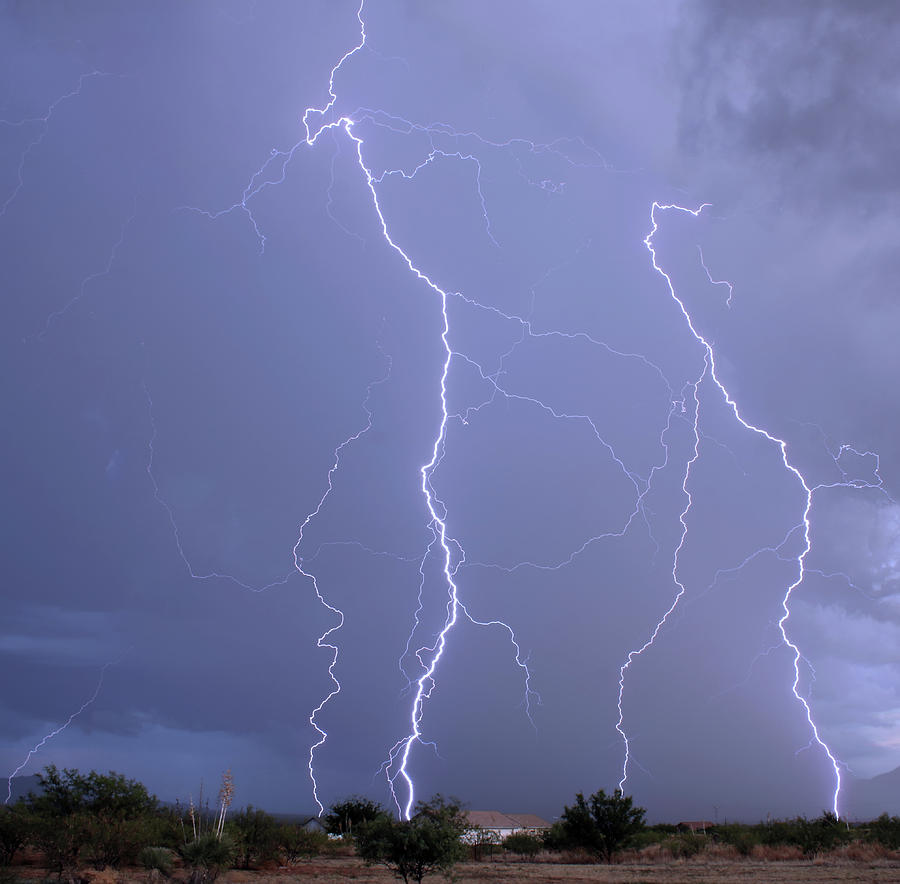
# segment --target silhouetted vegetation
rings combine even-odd
[[[409,820],[398,820],[384,812],[358,826],[354,836],[358,854],[368,863],[385,865],[407,884],[411,881],[421,882],[424,876],[433,871],[449,872],[465,855],[465,846],[461,839],[469,826],[456,801],[446,801],[438,794],[430,802],[417,804],[415,815]]]
[[[354,796],[332,805],[328,812],[322,818],[326,833],[343,836],[352,836],[354,829],[361,824],[375,819],[387,812],[381,804],[359,796]]]
[[[609,796],[602,789],[585,799],[583,793],[577,793],[574,805],[565,807],[561,818],[562,824],[560,833],[563,843],[567,846],[583,848],[602,857],[607,863],[611,862],[614,854],[628,845],[631,839],[644,828],[645,808],[633,807],[633,799],[617,789]]]

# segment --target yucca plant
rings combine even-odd
[[[218,838],[214,831],[199,836],[195,839],[182,845],[178,851],[185,864],[190,868],[189,884],[208,884],[215,880],[222,868],[228,867],[232,862],[236,848],[230,838],[226,834]]]
[[[149,846],[142,849],[138,855],[138,863],[145,869],[152,872],[155,871],[159,873],[164,877],[168,878],[172,872],[173,862],[172,852],[167,848]]]

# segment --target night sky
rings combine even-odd
[[[324,804],[357,792],[406,806],[402,756],[419,799],[441,790],[479,808],[557,816],[576,792],[623,786],[656,819],[814,815],[833,805],[836,761],[844,783],[838,809],[853,816],[853,784],[900,767],[900,469],[897,265],[899,9],[886,0],[642,0],[569,3],[365,0],[363,42],[356,0],[119,3],[9,2],[0,7],[0,233],[2,246],[3,600],[0,628],[0,767],[10,776],[58,766],[121,771],[171,800],[234,771],[235,802],[280,811],[317,811],[308,764],[313,744],[318,799]]]

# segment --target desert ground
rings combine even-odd
[[[900,859],[853,860],[830,857],[815,860],[694,859],[659,862],[628,862],[612,864],[571,864],[556,862],[526,862],[488,861],[459,863],[449,880],[437,873],[425,877],[425,882],[436,884],[450,880],[457,884],[589,884],[728,884],[732,882],[761,882],[767,884],[854,882],[900,882]],[[360,884],[388,884],[397,880],[387,868],[367,866],[356,857],[319,858],[288,868],[271,868],[259,871],[229,870],[217,878],[218,884],[336,884],[350,881]],[[85,871],[85,880],[93,884],[148,884],[152,879],[148,872],[138,869]],[[43,868],[18,866],[13,880],[28,882],[53,880]],[[171,880],[177,884],[186,881],[187,873],[179,869]]]

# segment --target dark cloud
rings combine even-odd
[[[891,51],[900,30],[900,16],[890,3],[816,2],[746,4],[738,2],[695,2],[685,8],[685,25],[690,36],[678,51],[688,87],[683,94],[679,127],[682,146],[700,157],[723,151],[736,151],[762,174],[773,172],[786,197],[815,203],[819,211],[841,209],[850,214],[885,210],[900,182],[891,146],[898,136],[898,122],[891,97],[900,64]]]

